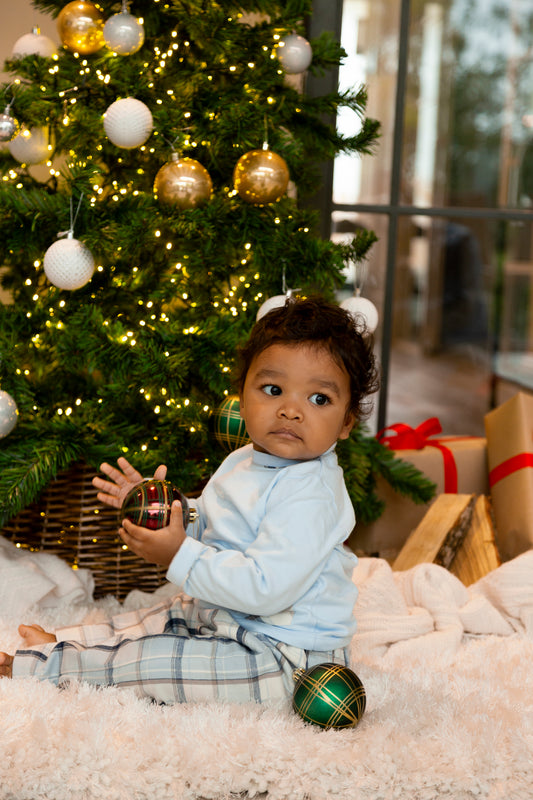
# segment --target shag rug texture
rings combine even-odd
[[[468,589],[441,567],[426,564],[395,574],[383,559],[362,559],[353,574],[360,593],[355,609],[359,627],[351,648],[351,665],[363,682],[367,696],[367,710],[356,729],[327,731],[303,722],[287,703],[275,706],[201,704],[162,707],[137,698],[130,690],[72,685],[62,690],[34,680],[0,681],[0,799],[5,800],[220,800],[255,797],[270,800],[431,800],[435,798],[504,800],[533,799],[533,550],[505,564]],[[0,649],[12,651],[19,645],[18,622],[38,622],[46,629],[87,621],[96,621],[123,610],[152,604],[170,590],[164,586],[154,596],[133,592],[121,607],[114,598],[73,603],[56,592],[55,601],[50,594],[16,618],[0,596]]]

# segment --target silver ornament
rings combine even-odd
[[[10,108],[8,105],[4,110],[3,114],[0,115],[0,142],[6,142],[11,141],[18,133],[20,129],[20,126],[17,120],[11,116]]]
[[[7,436],[12,431],[16,424],[19,412],[15,401],[11,395],[6,391],[0,390],[0,437]]]
[[[279,44],[277,54],[278,58],[286,73],[291,74],[297,74],[305,71],[311,63],[313,55],[310,43],[302,36],[296,34],[292,34],[283,38]]]
[[[119,55],[130,55],[135,53],[142,47],[145,37],[144,29],[141,23],[132,15],[125,11],[123,11],[114,15],[107,20],[103,29],[103,34],[105,42],[108,48]]]

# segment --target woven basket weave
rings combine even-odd
[[[38,500],[11,519],[1,532],[8,540],[23,547],[58,555],[73,567],[90,569],[95,579],[95,598],[110,594],[121,600],[134,588],[151,593],[165,581],[165,570],[146,562],[127,549],[118,535],[119,517],[117,510],[103,505],[97,500],[97,490],[92,484],[92,478],[98,474],[85,464],[80,463],[61,473],[51,482]]]

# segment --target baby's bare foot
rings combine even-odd
[[[0,652],[0,678],[12,678],[12,669],[13,657],[5,652]]]
[[[53,634],[47,632],[39,625],[27,625],[21,624],[18,629],[20,636],[24,639],[24,643],[29,646],[57,641],[56,636]]]

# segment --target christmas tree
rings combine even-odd
[[[305,94],[304,70],[319,74],[340,64],[344,52],[329,32],[309,42],[304,23],[311,10],[310,0],[219,0],[136,0],[132,3],[34,0],[33,6],[56,17],[60,42],[56,54],[37,34],[4,66],[13,79],[2,87],[0,227],[2,285],[13,300],[0,307],[0,526],[33,501],[54,476],[80,460],[97,469],[102,460],[114,461],[123,454],[147,476],[160,462],[168,465],[170,479],[186,493],[198,490],[227,453],[212,429],[225,415],[217,409],[233,391],[231,376],[237,345],[246,337],[264,301],[291,291],[335,297],[347,260],[361,261],[375,238],[361,231],[350,244],[337,245],[316,235],[317,217],[306,200],[318,188],[320,163],[341,151],[370,155],[378,134],[378,122],[365,118],[365,89],[314,97]],[[376,474],[382,474],[401,492],[426,502],[432,487],[360,426],[340,450],[359,519],[370,520],[383,510],[374,490]],[[330,121],[341,107],[350,108],[361,120],[358,135],[344,138]],[[33,167],[47,164],[44,179]]]

